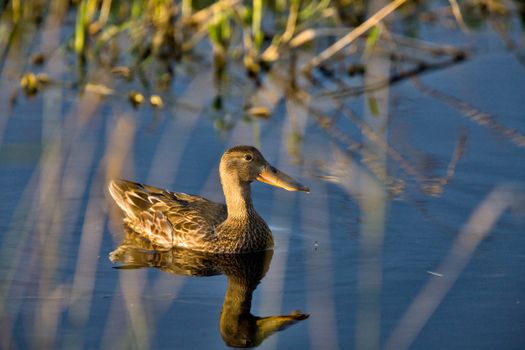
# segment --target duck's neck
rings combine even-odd
[[[243,182],[238,179],[230,177],[221,179],[222,185],[228,212],[228,219],[244,219],[255,212],[252,202],[250,184],[246,182]]]

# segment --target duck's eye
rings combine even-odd
[[[244,160],[249,162],[253,160],[253,156],[250,154],[245,154],[244,156]]]

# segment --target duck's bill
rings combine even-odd
[[[310,192],[309,188],[303,185],[284,173],[273,167],[269,165],[264,168],[264,170],[258,175],[257,180],[274,186],[280,187],[289,191],[299,191]]]

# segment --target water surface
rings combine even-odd
[[[249,143],[259,147],[269,162],[310,186],[310,195],[286,192],[260,183],[252,185],[255,206],[274,232],[276,247],[268,270],[253,292],[252,315],[264,316],[288,314],[298,309],[310,317],[272,335],[259,346],[263,349],[340,349],[378,345],[385,348],[399,341],[395,330],[403,325],[403,317],[428,282],[452,277],[439,270],[468,221],[493,191],[510,200],[461,266],[456,264],[458,276],[425,322],[417,330],[400,328],[401,337],[416,332],[408,347],[416,349],[521,349],[525,343],[525,222],[523,216],[523,190],[525,174],[525,149],[519,135],[525,134],[524,68],[513,51],[507,50],[498,36],[489,30],[470,33],[426,30],[427,39],[457,45],[470,44],[474,47],[466,60],[417,77],[425,84],[447,96],[452,96],[518,135],[518,142],[503,131],[478,122],[448,100],[424,93],[409,79],[386,88],[388,111],[382,111],[376,130],[410,167],[378,148],[340,108],[344,104],[360,116],[371,111],[369,96],[319,97],[320,90],[337,89],[340,82],[322,76],[324,87],[312,86],[304,79],[299,80],[313,96],[310,104],[334,118],[331,132],[291,98],[285,98],[274,73],[288,70],[285,64],[264,76],[260,88],[236,70],[223,89],[227,91],[222,110],[212,107],[216,91],[210,66],[186,61],[181,69],[186,71],[168,95],[176,102],[159,111],[146,105],[134,110],[121,96],[101,97],[87,92],[81,95],[56,85],[29,99],[19,95],[17,105],[3,104],[0,179],[4,199],[0,205],[2,346],[9,348],[90,348],[215,349],[228,348],[220,332],[220,316],[229,279],[222,274],[204,277],[173,275],[158,268],[116,269],[108,256],[119,244],[124,234],[118,211],[108,199],[105,188],[109,178],[117,176],[223,201],[217,172],[219,156],[230,146]],[[272,118],[244,118],[244,106],[247,101],[270,105]],[[333,130],[338,130],[363,146],[351,152]],[[11,90],[5,87],[1,99],[6,102]]]

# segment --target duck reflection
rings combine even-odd
[[[136,268],[154,267],[171,274],[190,276],[210,276],[222,274],[226,275],[228,282],[220,317],[220,333],[227,346],[244,348],[258,346],[268,337],[274,333],[307,318],[310,315],[297,312],[293,312],[287,315],[261,317],[251,314],[252,296],[257,286],[268,270],[273,256],[273,250],[243,254],[213,254],[193,251],[181,248],[174,248],[168,251],[154,251],[148,242],[139,238],[135,232],[127,231],[125,240],[110,254],[110,261],[121,264],[116,268]]]

